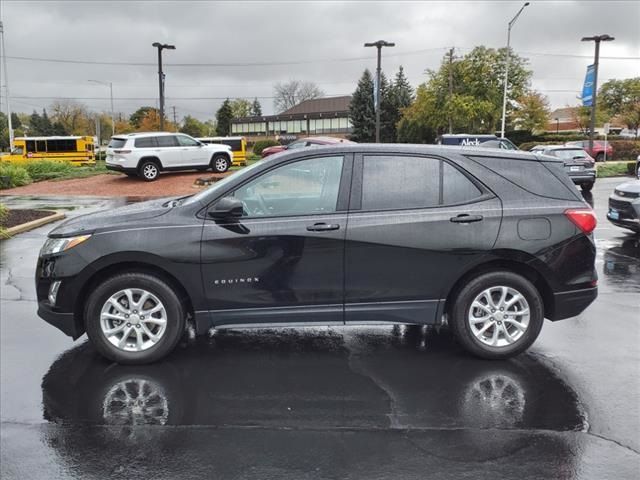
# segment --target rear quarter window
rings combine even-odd
[[[126,139],[116,138],[112,138],[108,144],[108,148],[112,148],[116,149],[121,148],[125,145],[126,141]]]
[[[564,171],[562,162],[542,162],[535,160],[527,160],[504,158],[473,156],[469,157],[494,173],[523,189],[538,196],[567,200],[575,200],[579,198],[575,187]]]
[[[136,138],[135,141],[135,147],[138,148],[152,148],[157,146],[157,143],[155,137],[143,137],[141,138]]]

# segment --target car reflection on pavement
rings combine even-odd
[[[175,463],[196,457],[215,468],[233,465],[241,471],[249,465],[270,465],[294,479],[293,471],[307,471],[318,455],[336,455],[334,441],[346,452],[360,448],[355,461],[370,474],[386,469],[382,449],[392,448],[396,442],[409,442],[442,457],[441,462],[483,462],[530,452],[537,436],[552,432],[585,431],[587,418],[573,390],[536,356],[528,354],[509,361],[479,361],[453,348],[449,333],[416,327],[384,329],[334,331],[317,329],[237,331],[219,331],[212,339],[199,341],[179,350],[163,362],[147,366],[122,366],[106,362],[85,343],[65,353],[52,366],[42,381],[44,416],[48,421],[78,428],[60,428],[47,442],[63,461],[75,464],[85,454],[91,469],[111,468],[108,459],[95,458],[95,450],[108,450],[111,456],[139,455],[137,464],[164,461],[162,452],[170,452]],[[546,465],[571,471],[574,460],[569,440],[555,434],[535,450]],[[345,476],[353,467],[339,462],[332,466],[336,475]],[[405,432],[395,439],[376,438],[394,432]],[[366,434],[366,449],[354,438]],[[169,426],[199,426],[197,429],[174,429]],[[436,433],[449,439],[436,441],[432,436]]]
[[[609,282],[616,285],[623,291],[630,291],[640,293],[640,256],[640,236],[630,235],[618,245],[606,249],[604,253],[604,260],[603,271]]]

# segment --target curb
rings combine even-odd
[[[53,212],[53,214],[48,216],[25,223],[9,228],[6,232],[8,236],[13,236],[34,229],[52,222],[60,220],[66,217],[63,212]]]

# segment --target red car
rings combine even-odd
[[[262,150],[261,157],[264,158],[270,155],[281,152],[285,150],[295,149],[323,145],[329,145],[341,143],[356,143],[342,138],[330,137],[325,137],[319,136],[317,137],[311,137],[298,139],[287,145],[280,145],[269,147]]]
[[[605,149],[606,149],[606,160],[613,160],[614,151],[612,145],[608,142],[606,142],[606,147],[604,141],[594,141],[592,150],[589,149],[589,143],[588,139],[583,141],[574,141],[565,143],[565,145],[574,146],[578,146],[582,148],[592,157],[598,162],[601,162],[605,160]]]

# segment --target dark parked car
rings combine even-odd
[[[302,138],[294,141],[286,145],[277,145],[263,149],[261,153],[261,157],[264,158],[270,155],[287,150],[293,150],[301,148],[323,146],[344,143],[356,143],[346,139],[334,137],[311,137],[307,138]]]
[[[613,160],[614,152],[613,146],[608,142],[600,141],[593,141],[593,149],[589,149],[589,140],[583,140],[581,141],[574,141],[568,142],[564,145],[572,146],[576,146],[582,148],[586,152],[598,162],[601,162],[605,160],[605,151],[606,153],[606,160]]]
[[[624,228],[640,233],[640,180],[634,180],[617,186],[612,194],[609,198],[609,209],[607,215],[608,220],[615,225]]]
[[[578,315],[597,297],[594,238],[595,216],[564,173],[561,160],[522,152],[412,145],[341,145],[288,152],[249,166],[195,195],[171,200],[157,200],[72,219],[53,230],[40,253],[36,276],[39,316],[76,339],[86,331],[97,351],[120,363],[143,363],[158,360],[173,350],[190,322],[198,335],[219,327],[274,324],[335,325],[376,323],[441,324],[446,319],[463,348],[483,358],[507,358],[526,350],[538,336],[544,318],[558,320]]]
[[[531,149],[532,152],[556,157],[563,160],[564,164],[565,170],[574,183],[581,186],[582,191],[591,191],[596,181],[596,176],[595,161],[583,149],[576,147],[557,145],[539,145]]]

